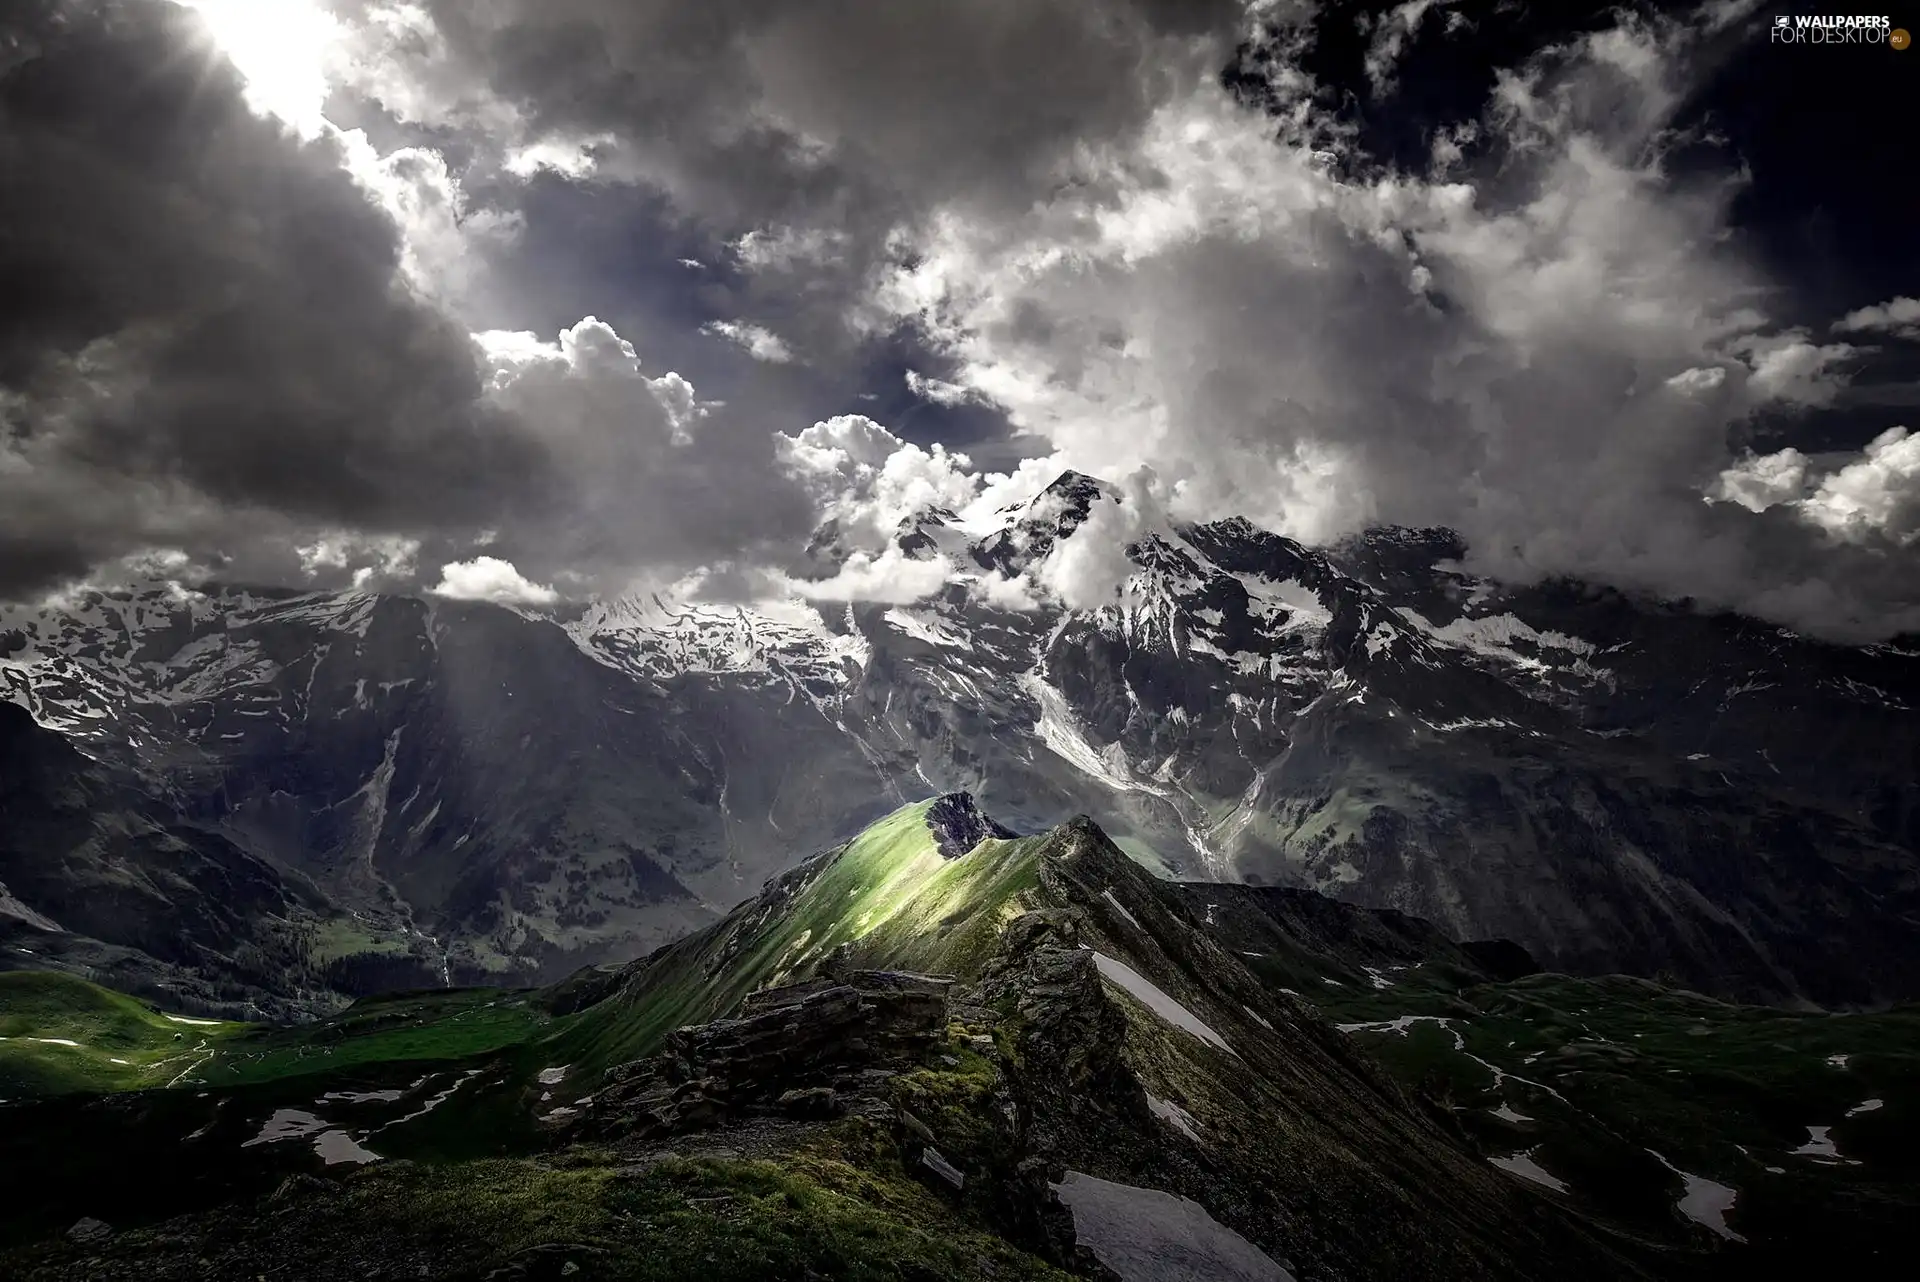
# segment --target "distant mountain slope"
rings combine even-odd
[[[1111,605],[1074,611],[1036,596],[1031,576],[1079,540],[1108,537],[1095,507],[1119,501],[1111,486],[1071,472],[985,529],[932,509],[901,527],[903,553],[958,558],[946,590],[914,605],[714,604],[647,596],[593,603],[553,617],[409,598],[158,587],[0,613],[0,689],[96,758],[124,766],[198,824],[316,891],[347,921],[313,957],[343,985],[556,976],[583,962],[628,957],[715,919],[790,857],[847,836],[892,803],[965,788],[1018,829],[1090,812],[1135,859],[1179,879],[1298,887],[1422,916],[1459,938],[1509,937],[1556,970],[1669,976],[1722,996],[1846,1005],[1920,995],[1920,813],[1909,777],[1920,748],[1920,645],[1837,648],[1745,621],[1557,582],[1512,590],[1465,574],[1450,532],[1384,530],[1313,550],[1237,519],[1148,530],[1120,550],[1134,570]],[[823,530],[823,564],[845,551]]]

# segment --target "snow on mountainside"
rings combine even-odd
[[[555,619],[396,597],[145,588],[0,614],[0,689],[94,755],[128,762],[242,845],[399,930],[445,939],[471,967],[552,972],[593,956],[618,956],[704,920],[792,860],[908,796],[967,789],[1012,823],[1035,830],[1086,810],[1143,863],[1180,877],[1303,886],[1428,917],[1460,937],[1510,936],[1562,969],[1672,973],[1717,992],[1839,1000],[1916,992],[1920,817],[1905,774],[1919,747],[1920,664],[1910,646],[1834,648],[1756,624],[1559,582],[1510,589],[1464,573],[1460,542],[1447,531],[1380,530],[1326,549],[1309,548],[1238,519],[1148,530],[1126,549],[1086,548],[1113,487],[1074,472],[980,527],[933,509],[903,522],[895,541],[909,557],[947,556],[955,568],[944,590],[913,605],[717,604],[636,594]],[[1048,573],[1066,552],[1123,553],[1132,570],[1108,605],[1071,610],[1047,598]],[[823,565],[842,555],[837,532],[822,530]]]
[[[865,663],[868,651],[864,639],[845,618],[837,631],[815,606],[803,601],[763,601],[750,605],[671,602],[652,592],[591,604],[580,617],[563,625],[583,653],[635,677],[659,680],[690,674],[753,676],[813,699],[827,699],[840,692]]]

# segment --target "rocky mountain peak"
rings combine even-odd
[[[934,836],[937,849],[943,858],[954,859],[969,852],[981,841],[988,838],[1011,839],[1017,835],[984,813],[970,793],[961,791],[946,794],[936,799],[926,814],[927,826]]]

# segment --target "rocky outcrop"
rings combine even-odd
[[[928,810],[926,823],[934,838],[938,851],[943,858],[955,859],[969,852],[981,841],[988,838],[1011,839],[1017,835],[981,811],[972,795],[964,791],[939,796]]]
[[[838,1109],[838,1089],[866,1070],[916,1059],[946,1032],[951,979],[887,971],[854,971],[837,978],[817,978],[759,991],[748,996],[738,1017],[675,1030],[659,1055],[610,1068],[589,1112],[591,1128],[617,1134],[663,1134],[711,1125],[730,1115],[766,1111],[802,1117],[832,1116]]]

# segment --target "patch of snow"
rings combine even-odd
[[[1243,1005],[1243,1010],[1256,1022],[1269,1031],[1273,1031],[1274,1025],[1251,1007]]]
[[[381,1155],[363,1146],[353,1136],[342,1130],[330,1129],[315,1135],[313,1143],[314,1150],[326,1165],[345,1164],[364,1164],[381,1160]]]
[[[1840,1069],[1846,1069],[1850,1058],[1849,1054],[1835,1054],[1828,1057],[1825,1062],[1828,1066]]]
[[[544,1068],[538,1073],[537,1078],[538,1083],[545,1086],[557,1085],[563,1081],[570,1065]]]
[[[906,635],[937,647],[964,649],[971,648],[967,641],[953,632],[947,622],[930,610],[912,610],[896,607],[886,611],[883,617],[886,622]]]
[[[313,1134],[328,1127],[328,1123],[315,1115],[302,1110],[290,1109],[279,1109],[272,1114],[255,1137],[242,1143],[242,1147],[250,1147]]]
[[[311,1113],[294,1109],[281,1109],[273,1113],[256,1136],[242,1144],[242,1148],[293,1139],[310,1138],[315,1152],[328,1165],[343,1164],[361,1164],[381,1160],[381,1155],[365,1148],[351,1135]]]
[[[1656,1150],[1647,1149],[1667,1169],[1684,1180],[1684,1192],[1676,1207],[1685,1217],[1704,1226],[1722,1238],[1737,1242],[1745,1242],[1744,1238],[1727,1225],[1725,1217],[1734,1207],[1737,1197],[1737,1190],[1708,1179],[1692,1175],[1677,1168]]]
[[[401,1089],[382,1090],[361,1092],[347,1091],[335,1091],[324,1094],[316,1101],[316,1105],[332,1102],[360,1103],[379,1102],[391,1103],[400,1100],[407,1093]]]
[[[1160,794],[1159,789],[1144,786],[1134,778],[1123,749],[1116,743],[1097,749],[1086,738],[1064,696],[1034,673],[1027,673],[1020,678],[1020,684],[1039,706],[1041,714],[1033,729],[1048,749],[1088,776],[1118,791]]]
[[[1126,964],[1095,951],[1095,962],[1102,976],[1132,996],[1165,1021],[1191,1034],[1200,1040],[1233,1054],[1233,1050],[1224,1039],[1185,1007]]]
[[[1110,889],[1103,891],[1103,897],[1134,929],[1144,931],[1137,919],[1119,902]]]
[[[1216,1220],[1199,1203],[1166,1192],[1109,1182],[1070,1169],[1061,1183],[1052,1186],[1057,1198],[1071,1212],[1076,1240],[1124,1282],[1295,1282],[1292,1275],[1251,1242]]]
[[[1428,1021],[1455,1032],[1457,1050],[1465,1043],[1456,1030],[1449,1029],[1452,1021],[1450,1017],[1414,1014],[1401,1016],[1386,1021],[1351,1023],[1335,1025],[1337,1030],[1344,1033],[1371,1032],[1392,1033],[1404,1036],[1417,1024]]]
[[[1532,1122],[1532,1118],[1516,1111],[1509,1105],[1503,1102],[1499,1109],[1490,1110],[1494,1116],[1511,1123],[1523,1123]]]
[[[170,1014],[167,1014],[163,1017],[172,1022],[189,1025],[200,1026],[217,1026],[223,1021],[195,1018]]]
[[[441,1092],[430,1098],[418,1109],[401,1117],[385,1123],[377,1129],[383,1130],[410,1122],[435,1110],[471,1079],[483,1070],[473,1069],[467,1071]]]
[[[1194,1118],[1185,1110],[1178,1105],[1154,1096],[1150,1091],[1146,1095],[1149,1110],[1153,1115],[1165,1121],[1188,1138],[1201,1143],[1203,1139],[1198,1132]]]
[[[1372,985],[1376,990],[1384,990],[1394,986],[1394,981],[1388,978],[1377,968],[1370,966],[1363,966],[1362,968],[1370,978]]]
[[[74,1040],[64,1038],[36,1037],[31,1040],[45,1044],[52,1044],[75,1048],[79,1048],[81,1044]]]
[[[1841,1155],[1830,1136],[1831,1126],[1808,1126],[1809,1140],[1797,1148],[1790,1151],[1792,1155],[1806,1156],[1830,1164],[1860,1164]]]
[[[1279,631],[1322,631],[1332,620],[1332,614],[1314,590],[1295,579],[1275,580],[1257,574],[1234,572],[1229,575],[1240,582],[1247,592],[1250,616],[1262,622],[1280,621]]]
[[[1512,645],[1518,642],[1583,657],[1597,654],[1597,646],[1582,639],[1551,631],[1540,632],[1511,614],[1489,615],[1475,618],[1463,616],[1443,626],[1436,626],[1414,610],[1401,608],[1395,612],[1438,641],[1525,667],[1538,668],[1545,666],[1514,651]]]
[[[1566,1183],[1545,1170],[1533,1160],[1532,1154],[1535,1150],[1530,1149],[1510,1156],[1489,1158],[1492,1165],[1559,1193],[1566,1193],[1570,1189]]]
[[[1884,1101],[1873,1097],[1848,1110],[1845,1116],[1849,1118],[1876,1111],[1884,1107]]]

